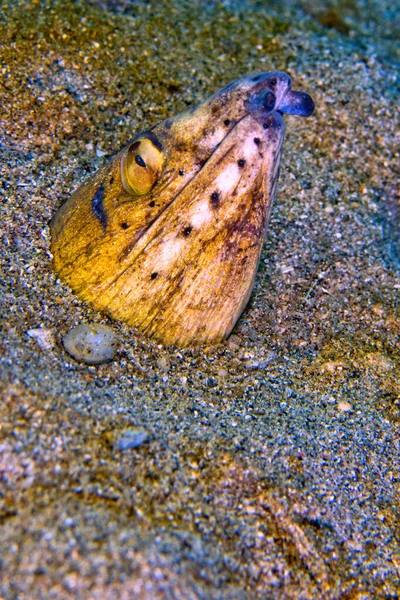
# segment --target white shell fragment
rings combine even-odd
[[[51,330],[43,328],[37,328],[35,329],[31,329],[26,332],[27,335],[35,340],[38,346],[43,350],[51,350],[55,346],[55,342],[53,334]]]
[[[63,338],[63,344],[66,351],[76,360],[92,365],[102,364],[112,360],[116,352],[117,340],[114,332],[110,327],[100,324],[81,324],[70,330]]]

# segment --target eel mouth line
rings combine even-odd
[[[215,153],[224,141],[228,139],[228,138],[234,130],[243,120],[249,116],[249,113],[247,113],[237,121],[234,125],[225,135],[218,144],[213,149],[209,157],[196,173],[191,177],[179,191],[157,215],[146,227],[142,232],[140,236],[136,239],[135,244],[140,240],[143,235],[153,227],[164,213],[186,189],[203,170],[205,169]],[[230,149],[229,149],[225,155],[221,158],[224,158]],[[144,250],[147,246],[142,249]]]

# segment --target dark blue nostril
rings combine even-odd
[[[267,91],[264,98],[263,105],[263,109],[268,112],[270,112],[274,109],[275,105],[276,98],[274,94],[272,92],[268,91]]]
[[[251,114],[266,115],[272,112],[275,108],[276,101],[276,97],[274,93],[269,90],[260,90],[250,95],[248,99],[245,102],[245,107]]]

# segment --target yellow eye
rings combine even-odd
[[[148,193],[159,178],[164,162],[164,157],[161,151],[151,139],[143,138],[133,142],[124,152],[121,159],[121,178],[124,188],[130,193],[141,195]]]

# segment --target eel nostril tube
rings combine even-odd
[[[284,113],[292,115],[308,117],[313,113],[315,106],[313,101],[311,97],[307,94],[303,92],[298,92],[289,90],[285,95],[279,105],[279,110]]]

